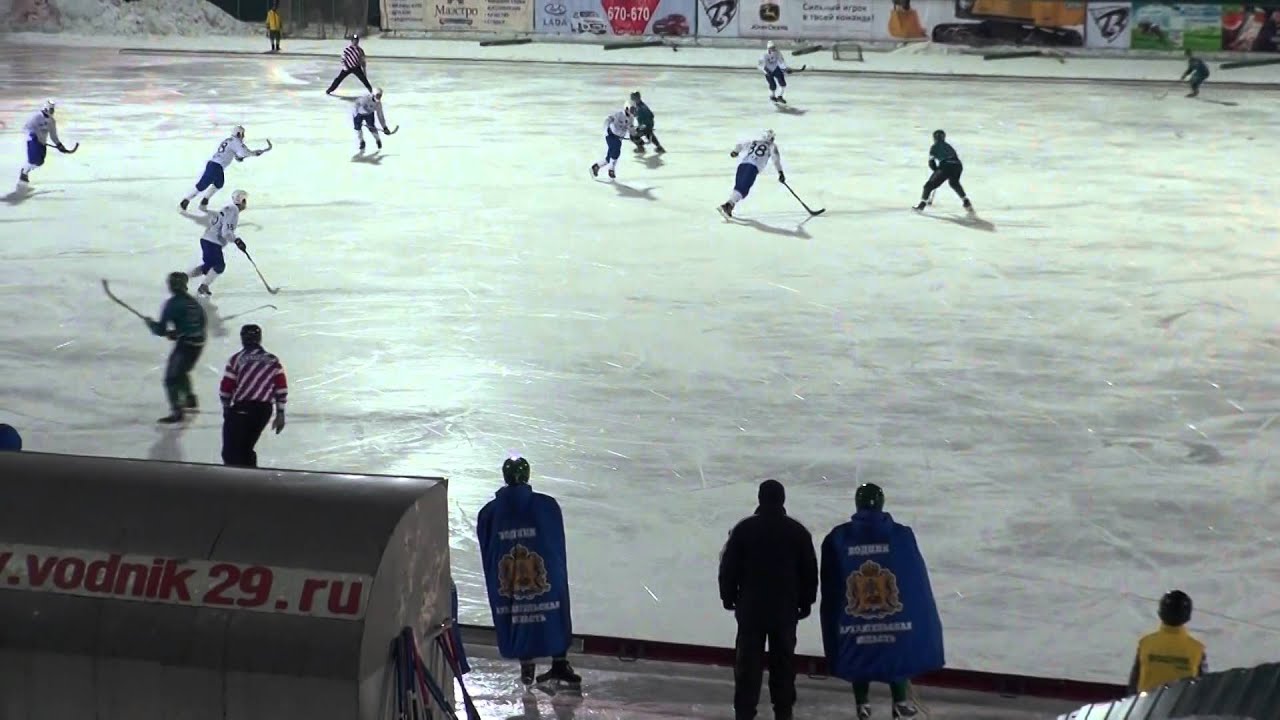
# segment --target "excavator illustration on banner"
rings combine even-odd
[[[1085,21],[1086,3],[1080,0],[953,0],[955,20],[971,22],[939,22],[933,25],[931,32],[927,32],[910,0],[894,0],[889,20],[889,35],[905,40],[930,39],[934,42],[978,46],[1002,44],[1061,47],[1083,47],[1084,41],[1081,29]],[[928,18],[930,10],[926,7],[923,11]]]

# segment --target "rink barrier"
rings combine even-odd
[[[1168,87],[1172,79],[1134,79],[1070,76],[1048,77],[998,74],[954,73],[934,73],[899,71],[862,70],[851,68],[822,68],[808,67],[804,74],[884,79],[930,81],[996,82],[1026,84],[1076,85],[1081,84],[1129,87]],[[629,60],[581,60],[429,56],[377,55],[374,61],[433,64],[438,63],[468,63],[502,65],[545,65],[559,67],[597,67],[635,69],[639,67],[665,70],[725,73],[758,76],[760,72],[754,67],[711,65],[677,64],[634,60],[635,56],[628,55]],[[246,51],[183,49],[122,48],[118,52],[123,55],[158,56],[195,56],[225,59],[277,59],[281,58],[332,59],[332,53],[311,52],[307,53],[290,52],[270,53]],[[1215,76],[1213,88],[1228,90],[1271,91],[1280,90],[1280,82],[1245,82],[1221,81]],[[685,46],[667,40],[666,44],[674,50]]]
[[[1152,691],[1109,702],[1096,703],[1059,716],[1057,720],[1168,720],[1174,718],[1189,720],[1195,718],[1225,720],[1280,720],[1280,663],[1271,663],[1248,669],[1241,668],[1211,673],[1198,678],[1185,680],[1163,686]]]
[[[346,475],[30,453],[0,453],[0,717],[28,720],[185,718],[192,720],[381,720],[394,696],[390,649],[402,626],[414,627],[425,638],[442,626],[450,613],[447,483],[444,479]],[[431,672],[441,679],[449,678],[444,660],[431,642]]]
[[[1125,686],[1104,683],[955,669],[945,669],[913,679],[916,685],[945,689],[1015,697],[1026,697],[1084,703],[1094,703],[1112,700],[1125,694]],[[617,658],[623,661],[647,661],[730,667],[734,664],[734,650],[729,648],[591,635],[576,635],[569,653]],[[796,660],[797,674],[818,678],[827,677],[825,658],[800,654]],[[464,643],[494,646],[496,642],[493,628],[488,626],[462,625]]]

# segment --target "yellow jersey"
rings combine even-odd
[[[266,19],[266,24],[269,31],[277,32],[281,30],[281,19],[279,14],[274,8],[268,11]]]
[[[1202,675],[1207,671],[1207,659],[1204,645],[1190,634],[1185,627],[1171,627],[1162,624],[1157,631],[1144,636],[1139,640],[1136,659],[1131,676],[1130,689],[1136,692],[1149,692],[1167,684]]]

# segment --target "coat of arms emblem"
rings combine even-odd
[[[895,614],[903,610],[896,577],[890,570],[871,560],[867,560],[846,580],[846,614],[861,619],[881,619]]]
[[[549,591],[550,587],[545,560],[536,552],[530,550],[522,544],[516,544],[509,552],[500,559],[498,573],[499,594],[504,597],[508,597],[520,600],[532,599]]]

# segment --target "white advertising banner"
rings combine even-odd
[[[1133,16],[1132,2],[1091,2],[1087,5],[1086,36],[1086,47],[1128,50],[1131,42],[1131,20]]]
[[[687,36],[693,33],[697,0],[542,0],[543,4],[535,10],[535,32],[547,34],[577,35],[607,37],[631,37],[651,35],[668,36]]]
[[[739,37],[738,24],[738,18],[742,4],[742,0],[697,0],[699,12],[696,27],[696,31],[699,37],[711,37],[734,38]]]
[[[811,40],[830,39],[855,39],[870,40],[876,33],[878,27],[886,23],[890,4],[888,0],[741,0],[742,4],[738,14],[738,35],[744,37],[781,38]],[[715,35],[699,26],[699,34],[704,37]]]
[[[533,0],[382,0],[383,24],[391,30],[502,33],[526,33],[532,31],[534,15]]]

